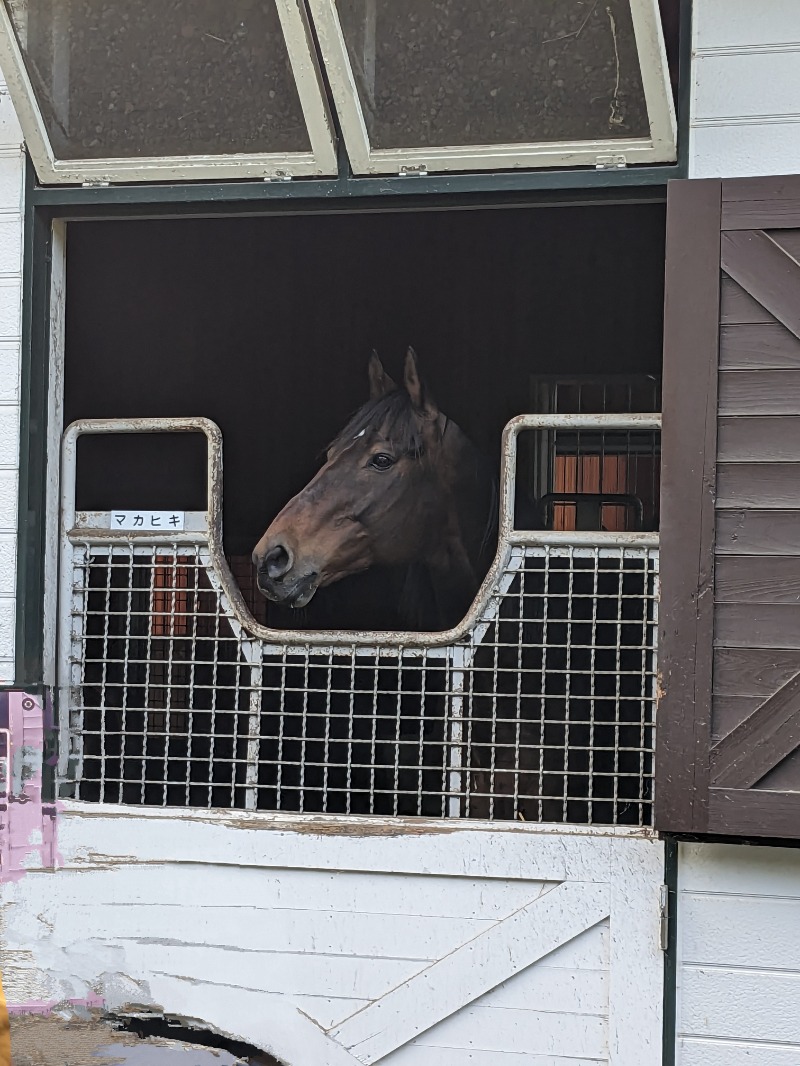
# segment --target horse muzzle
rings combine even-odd
[[[302,574],[295,573],[291,553],[280,545],[254,561],[256,565],[256,580],[259,592],[274,603],[281,603],[284,607],[301,608],[310,602],[319,587],[320,577],[317,570],[308,570]]]
[[[259,575],[258,582],[258,591],[274,603],[278,603],[285,607],[297,608],[304,607],[310,602],[319,587],[319,574],[308,574],[290,584],[278,583],[268,580],[263,580]]]

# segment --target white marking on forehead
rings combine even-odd
[[[366,429],[362,429],[353,439],[354,440],[358,439],[364,436],[366,432]]]

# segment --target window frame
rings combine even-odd
[[[541,142],[424,148],[373,149],[370,144],[356,82],[336,7],[336,0],[307,0],[331,92],[354,175],[401,174],[418,170],[441,173],[482,170],[535,169],[549,167],[609,166],[676,162],[677,156],[677,123],[658,0],[629,0],[650,128],[650,138],[611,138],[600,140]]]
[[[338,173],[336,142],[310,24],[301,0],[274,0],[310,143],[310,152],[272,153],[232,153],[63,160],[57,158],[51,145],[46,125],[29,77],[23,53],[6,1],[0,0],[0,64],[39,180],[46,184],[79,184],[100,185],[125,182],[180,181],[239,179],[281,179],[285,177],[331,177]]]

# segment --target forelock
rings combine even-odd
[[[396,389],[376,399],[368,401],[354,415],[331,443],[329,448],[336,450],[347,446],[358,437],[377,430],[402,453],[413,454],[420,454],[424,448],[418,420],[414,412],[411,400],[407,392],[402,389]]]

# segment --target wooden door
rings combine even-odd
[[[67,802],[59,817],[59,870],[42,872],[32,866],[25,877],[5,887],[4,980],[17,990],[51,986],[91,1002],[100,996],[113,1008],[148,1003],[170,1017],[191,1018],[267,1050],[288,1066],[660,1066],[664,963],[660,943],[664,846],[647,831],[505,825],[394,818],[358,818],[113,806]]]
[[[800,177],[674,182],[669,190],[665,326],[662,503],[661,697],[658,710],[656,825],[666,831],[800,839]]]

